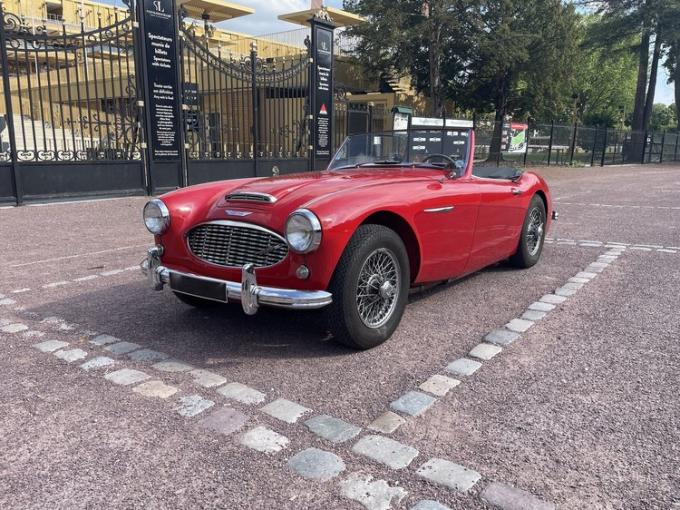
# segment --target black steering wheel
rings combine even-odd
[[[457,177],[461,177],[463,169],[458,165],[458,161],[447,155],[443,154],[435,153],[427,156],[423,161],[423,163],[429,162],[432,159],[436,158],[440,158],[444,160],[446,164],[442,165],[435,163],[430,163],[436,166],[444,168],[449,168],[453,174],[450,175]]]

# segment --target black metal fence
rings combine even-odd
[[[528,166],[602,166],[609,165],[661,163],[671,161],[680,161],[680,134],[669,132],[637,132],[619,129],[545,123],[529,124],[524,135],[524,143],[512,148],[506,138],[511,135],[504,133],[503,150],[490,158],[490,150],[495,126],[494,122],[475,122],[476,141],[475,160],[499,164],[511,163]]]
[[[266,46],[263,56],[259,54],[256,40],[248,38],[230,41],[227,46],[210,42],[211,27],[206,24],[203,28],[184,23],[180,26],[181,32],[180,50],[188,182],[190,184],[223,178],[276,174],[284,171],[307,169],[309,145],[308,103],[310,48],[309,31],[305,29],[286,34],[282,41],[259,41]],[[301,44],[294,41],[304,36]]]
[[[111,19],[98,18],[96,28],[59,23],[37,26],[12,13],[4,11],[0,1],[0,65],[2,69],[0,140],[0,200],[23,198],[40,198],[52,196],[53,190],[68,182],[66,196],[87,193],[143,193],[145,188],[141,150],[144,133],[140,127],[135,65],[134,8],[116,9]]]

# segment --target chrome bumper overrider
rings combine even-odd
[[[140,265],[142,271],[148,278],[154,290],[162,290],[166,283],[172,290],[211,300],[226,302],[233,300],[240,300],[245,314],[252,315],[256,313],[260,305],[294,309],[317,309],[326,306],[332,302],[332,294],[325,291],[307,291],[258,286],[253,264],[247,264],[242,267],[242,282],[235,282],[223,280],[176,271],[161,265],[162,247],[156,246],[147,250],[147,257]]]

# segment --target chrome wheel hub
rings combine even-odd
[[[543,216],[538,208],[531,209],[527,230],[526,240],[527,250],[531,256],[535,256],[539,250],[543,239],[544,229],[544,221]]]
[[[400,270],[398,261],[393,252],[388,249],[381,248],[371,253],[365,260],[359,273],[356,297],[357,311],[360,318],[367,327],[374,329],[381,327],[389,320],[395,310],[399,295],[400,283]]]

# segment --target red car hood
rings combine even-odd
[[[268,194],[274,197],[278,206],[288,205],[296,208],[300,207],[311,206],[315,200],[330,194],[342,193],[347,190],[368,186],[378,186],[400,182],[418,181],[442,178],[443,174],[440,170],[405,168],[387,168],[383,169],[334,171],[326,171],[294,174],[286,176],[254,180],[232,189],[229,193],[251,192]],[[220,205],[230,204],[237,205],[238,201],[224,202]]]
[[[342,196],[360,188],[385,186],[397,183],[427,181],[445,178],[442,170],[422,168],[372,168],[368,170],[357,170],[309,172],[269,178],[250,179],[216,182],[194,186],[171,192],[162,197],[171,210],[173,224],[179,234],[199,222],[221,219],[251,222],[282,232],[287,215],[299,208],[306,207],[314,210],[314,203],[319,200],[337,196],[338,204],[342,204]],[[227,196],[236,193],[267,193],[276,199],[274,203],[240,200],[227,200]]]

